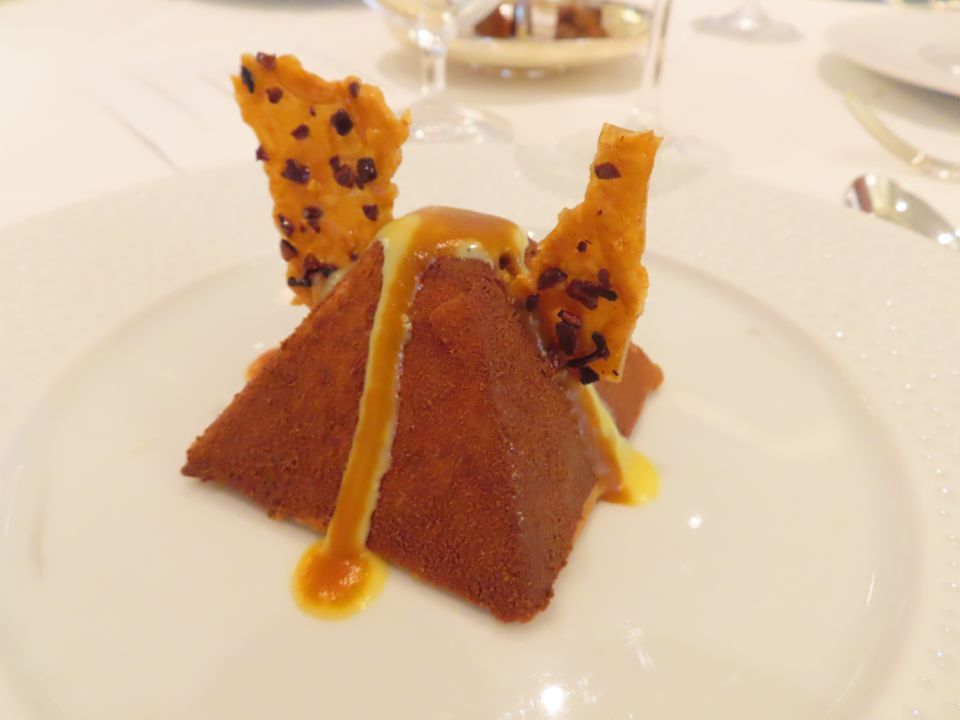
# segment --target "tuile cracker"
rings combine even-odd
[[[401,146],[408,136],[409,117],[405,114],[398,118],[388,106],[380,90],[353,77],[330,82],[304,70],[295,56],[243,55],[240,74],[233,78],[235,93],[244,120],[253,129],[260,143],[255,156],[263,162],[274,203],[274,221],[280,234],[280,251],[287,264],[287,281],[299,301],[314,306],[324,294],[325,278],[353,263],[383,225],[392,220],[397,187],[391,180],[401,161]]]
[[[519,282],[526,282],[526,307],[537,315],[545,343],[561,363],[578,373],[585,385],[600,378],[618,382],[636,320],[642,311],[648,286],[647,274],[641,262],[645,241],[645,221],[648,184],[660,138],[652,132],[631,132],[606,123],[601,131],[585,197],[581,205],[561,211],[556,227],[538,245],[528,262],[529,276]]]

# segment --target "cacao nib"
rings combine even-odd
[[[578,280],[574,279],[568,285],[566,291],[567,295],[591,310],[598,308],[598,296],[594,293],[590,291],[587,281]]]
[[[582,321],[579,316],[565,309],[561,309],[558,313],[559,319],[572,325],[577,328],[582,327]]]
[[[617,293],[609,287],[597,282],[575,279],[568,284],[566,291],[569,296],[582,304],[589,309],[595,309],[598,305],[598,299],[602,298],[610,301],[614,301],[618,299]]]
[[[354,173],[348,165],[341,165],[334,170],[334,180],[340,185],[344,187],[350,188],[354,186]]]
[[[353,122],[346,110],[341,108],[334,113],[330,118],[330,122],[339,136],[346,136],[353,128]]]
[[[338,269],[337,265],[331,263],[321,262],[312,254],[308,254],[304,259],[303,265],[304,269],[304,275],[308,278],[317,273],[321,274],[325,279]]]
[[[576,351],[578,328],[574,325],[565,321],[561,321],[555,324],[555,329],[559,346],[562,352],[567,355],[571,355]]]
[[[311,173],[309,167],[303,165],[292,159],[287,159],[285,163],[285,167],[281,174],[284,178],[300,184],[305,184],[310,181]]]
[[[591,353],[572,359],[567,362],[567,366],[572,368],[583,367],[598,359],[604,359],[610,356],[609,349],[603,335],[598,332],[592,332],[591,337],[595,346],[595,350]]]
[[[299,254],[297,248],[285,239],[280,240],[280,250],[282,258],[286,261],[290,261]]]
[[[588,366],[580,367],[580,382],[584,385],[588,385],[598,381],[600,376],[593,369]]]
[[[595,175],[600,179],[615,179],[621,177],[619,170],[613,163],[607,162],[595,166],[594,169]]]
[[[542,291],[551,288],[566,279],[567,275],[564,271],[557,267],[547,267],[540,275],[537,281],[537,289]]]
[[[244,66],[241,66],[241,79],[243,84],[247,89],[250,93],[254,93],[255,87],[253,76],[249,69]]]
[[[359,183],[367,183],[377,178],[377,170],[373,159],[369,157],[362,157],[357,162],[357,178]]]

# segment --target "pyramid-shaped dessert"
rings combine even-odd
[[[646,188],[657,138],[605,127],[584,204],[562,214],[556,229],[536,248],[512,222],[450,208],[427,208],[385,225],[365,241],[360,231],[350,235],[351,261],[322,232],[308,233],[299,249],[296,230],[284,240],[301,258],[305,246],[331,255],[341,264],[322,278],[291,262],[292,278],[307,277],[311,284],[289,283],[312,310],[189,450],[185,474],[231,486],[265,508],[272,517],[295,520],[327,534],[302,560],[295,577],[301,605],[326,616],[362,606],[374,594],[382,572],[381,558],[483,607],[504,621],[528,620],[549,604],[555,579],[566,562],[579,528],[598,497],[627,499],[650,493],[648,467],[621,437],[635,422],[644,398],[663,379],[660,370],[626,340],[646,293],[646,277],[640,265]],[[294,67],[281,57],[237,79],[237,95],[248,104],[268,69]],[[276,122],[258,125],[260,116],[244,111],[263,144],[278,147]],[[327,214],[328,184],[298,199]],[[286,93],[295,95],[324,81],[287,75]],[[369,139],[377,127],[352,126]],[[315,178],[318,164],[303,164]]]
[[[556,577],[571,550],[574,534],[597,485],[591,448],[580,430],[579,410],[561,373],[541,355],[525,312],[515,307],[493,268],[479,260],[442,259],[424,274],[410,311],[410,338],[404,349],[396,430],[390,468],[382,478],[367,546],[383,558],[487,608],[502,620],[526,620],[548,604]],[[371,327],[380,292],[382,251],[374,244],[189,450],[186,474],[231,485],[277,517],[291,518],[322,531],[330,520],[356,427]],[[639,401],[648,386],[632,385],[633,398]]]

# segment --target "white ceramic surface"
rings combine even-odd
[[[899,12],[884,11],[846,19],[827,29],[826,40],[832,50],[867,68],[911,84],[960,97],[960,14],[946,11],[938,12],[920,9],[904,9]]]
[[[602,718],[955,718],[960,710],[957,627],[960,616],[960,529],[955,498],[960,467],[960,336],[948,310],[957,307],[959,258],[870,219],[736,179],[660,166],[650,212],[651,294],[637,337],[666,370],[667,382],[651,403],[635,439],[662,470],[662,496],[645,508],[600,507],[579,541],[549,610],[527,626],[507,626],[394,570],[384,593],[369,611],[347,622],[323,623],[299,613],[289,595],[288,576],[310,533],[269,519],[238,498],[178,476],[184,448],[241,385],[244,365],[296,324],[301,311],[286,305],[279,258],[262,255],[275,244],[263,176],[252,166],[180,178],[65,210],[0,235],[0,331],[5,339],[0,404],[0,718],[313,718],[317,717]],[[548,226],[561,201],[514,171],[506,149],[410,147],[400,178],[402,211],[433,201],[499,212],[534,228]]]

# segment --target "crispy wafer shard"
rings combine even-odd
[[[295,56],[242,55],[240,73],[233,78],[235,93],[244,120],[253,129],[259,142],[255,157],[263,163],[274,202],[274,221],[280,236],[280,254],[287,263],[287,281],[299,301],[313,306],[322,296],[326,278],[353,263],[383,225],[392,220],[397,187],[391,180],[401,161],[401,146],[408,136],[409,116],[396,116],[386,103],[380,90],[353,77],[331,82],[305,71]]]
[[[652,132],[631,132],[606,123],[601,132],[584,200],[579,206],[561,211],[556,227],[540,242],[528,264],[526,307],[538,316],[544,343],[560,362],[579,374],[581,381],[589,384],[600,378],[618,381],[636,321],[642,311],[648,286],[647,274],[641,262],[645,243],[645,221],[648,185],[660,139]]]

